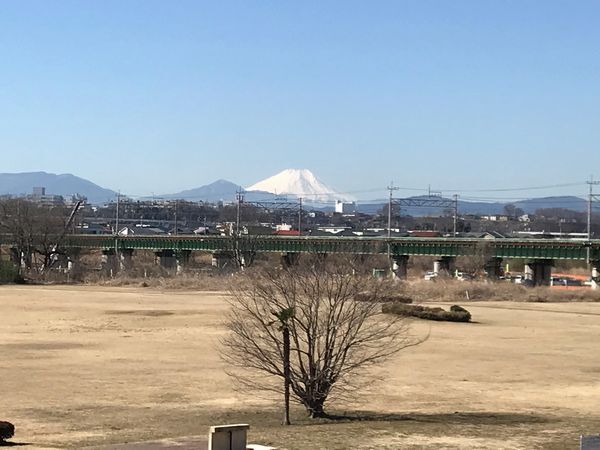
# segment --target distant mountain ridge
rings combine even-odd
[[[587,207],[587,202],[582,198],[571,196],[554,196],[548,197],[535,198],[510,202],[494,202],[472,201],[464,201],[459,199],[458,204],[458,208],[459,214],[496,215],[503,214],[506,205],[511,204],[518,208],[522,209],[525,214],[533,214],[537,209],[558,208],[568,209],[579,212],[585,212]],[[414,216],[441,215],[443,212],[442,208],[422,207],[401,207],[401,214]],[[359,211],[368,214],[373,214],[382,209],[387,204],[387,200],[383,200],[361,203],[357,206]],[[417,196],[409,198],[422,198],[422,196]]]
[[[71,174],[55,174],[44,172],[28,172],[24,173],[0,173],[0,195],[8,194],[16,196],[32,194],[32,188],[38,186],[45,187],[48,194],[61,195],[65,197],[76,194],[85,195],[90,203],[99,204],[114,200],[117,194],[114,190],[104,188],[90,181]],[[562,208],[585,213],[588,204],[585,199],[573,196],[553,196],[508,202],[488,202],[459,200],[458,208],[460,214],[477,214],[482,215],[503,214],[506,204],[512,204],[529,214],[543,208]],[[273,201],[281,196],[269,192],[244,190],[240,185],[224,179],[220,179],[212,183],[172,194],[159,195],[160,198],[171,199],[181,199],[191,201],[204,201],[214,203],[220,201],[230,202],[235,201],[237,192],[242,190],[246,201]],[[388,202],[383,199],[362,202],[358,202],[358,212],[373,214],[381,210]],[[444,212],[438,208],[403,208],[400,213],[414,216],[439,215]],[[333,204],[321,205],[313,205],[322,210],[333,210]],[[305,199],[306,203],[310,203],[310,199]],[[290,194],[290,199],[297,198]]]
[[[274,200],[277,196],[267,192],[259,191],[246,191],[239,185],[227,180],[220,179],[212,183],[195,188],[182,191],[177,193],[161,195],[160,198],[167,199],[180,199],[190,201],[200,201],[216,203],[220,201],[231,202],[235,200],[238,192],[243,192],[246,201]]]
[[[220,179],[212,183],[195,188],[182,191],[177,193],[160,195],[161,198],[168,199],[182,199],[190,201],[196,201],[217,202],[222,200],[227,201],[235,200],[236,192],[242,189],[239,185],[224,179]]]
[[[90,181],[71,174],[56,174],[44,172],[25,172],[23,173],[0,173],[0,194],[7,194],[17,196],[31,194],[34,187],[45,187],[48,194],[59,195],[66,197],[76,194],[85,195],[90,203],[98,204],[106,202],[115,198],[116,192],[102,187]]]

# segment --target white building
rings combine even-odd
[[[345,202],[340,200],[336,200],[335,208],[335,212],[337,213],[344,214],[355,214],[356,212],[356,203],[354,202]]]

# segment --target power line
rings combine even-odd
[[[556,184],[539,186],[535,186],[512,188],[504,188],[482,189],[442,189],[442,191],[449,192],[511,192],[520,191],[539,190],[559,188],[566,187],[583,186],[587,183],[576,182],[578,183],[570,183]]]
[[[588,183],[577,182],[567,183],[507,188],[463,189],[448,189],[450,188],[439,189],[435,192],[447,192],[457,194],[465,193],[508,192],[530,191],[537,190],[553,189],[569,187],[585,186]],[[379,187],[370,188],[340,192],[331,191],[331,192],[310,193],[302,192],[289,192],[284,195],[302,197],[312,203],[332,204],[335,200],[324,200],[318,197],[329,196],[338,196],[342,197],[349,194],[363,194],[377,192],[382,192],[388,189],[383,189]],[[496,198],[488,197],[469,197],[461,195],[461,198],[466,199],[468,198],[487,201],[516,200],[527,200],[529,197],[500,197]],[[428,188],[403,186],[394,186],[394,190],[399,191],[405,191],[429,193],[432,189]],[[184,195],[187,200],[202,200],[207,197],[204,195]],[[142,199],[150,196],[146,195],[130,195],[135,198]],[[237,190],[248,194],[254,191],[247,191],[241,187]],[[377,201],[376,200],[364,200],[361,202]],[[168,196],[174,201],[175,197]],[[151,196],[154,198],[159,198],[161,197]]]
[[[566,196],[560,196],[540,198],[522,197],[491,197],[469,196],[461,196],[461,199],[466,200],[474,201],[497,202],[501,202],[512,201],[519,202],[526,201],[536,203],[556,203],[558,198],[561,203],[572,203],[572,204],[585,202],[585,199],[580,197],[572,196],[577,198],[564,198],[560,200],[561,197],[568,197]]]
[[[592,204],[596,197],[593,192],[593,186],[600,185],[600,181],[594,181],[593,176],[594,175],[590,176],[590,180],[586,182],[589,186],[588,206],[587,211],[587,240],[590,241],[591,237],[591,227],[592,209]],[[590,248],[587,248],[587,255],[586,259],[588,264],[590,263]]]

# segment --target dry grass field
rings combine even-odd
[[[600,433],[600,303],[464,302],[475,324],[414,321],[413,333],[430,338],[422,345],[406,350],[376,371],[379,379],[358,399],[331,407],[345,419],[313,421],[304,418],[301,410],[294,411],[292,427],[279,426],[280,413],[271,400],[234,391],[218,355],[223,315],[228,308],[221,293],[87,286],[0,286],[0,420],[10,420],[18,429],[13,441],[30,444],[24,448],[78,448],[180,436],[205,435],[210,424],[250,422],[250,440],[287,449],[412,448],[558,449],[577,448],[579,433]]]

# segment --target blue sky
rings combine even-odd
[[[14,1],[0,2],[0,150],[2,157],[0,172],[43,171],[76,174],[106,187],[133,194],[166,193],[192,188],[223,178],[246,186],[286,168],[308,168],[333,187],[365,198],[383,195],[391,179],[399,186],[460,190],[548,185],[585,181],[592,173],[600,174],[600,1],[535,1],[236,1]],[[585,194],[585,185],[544,191],[510,193],[512,197],[561,193]]]

